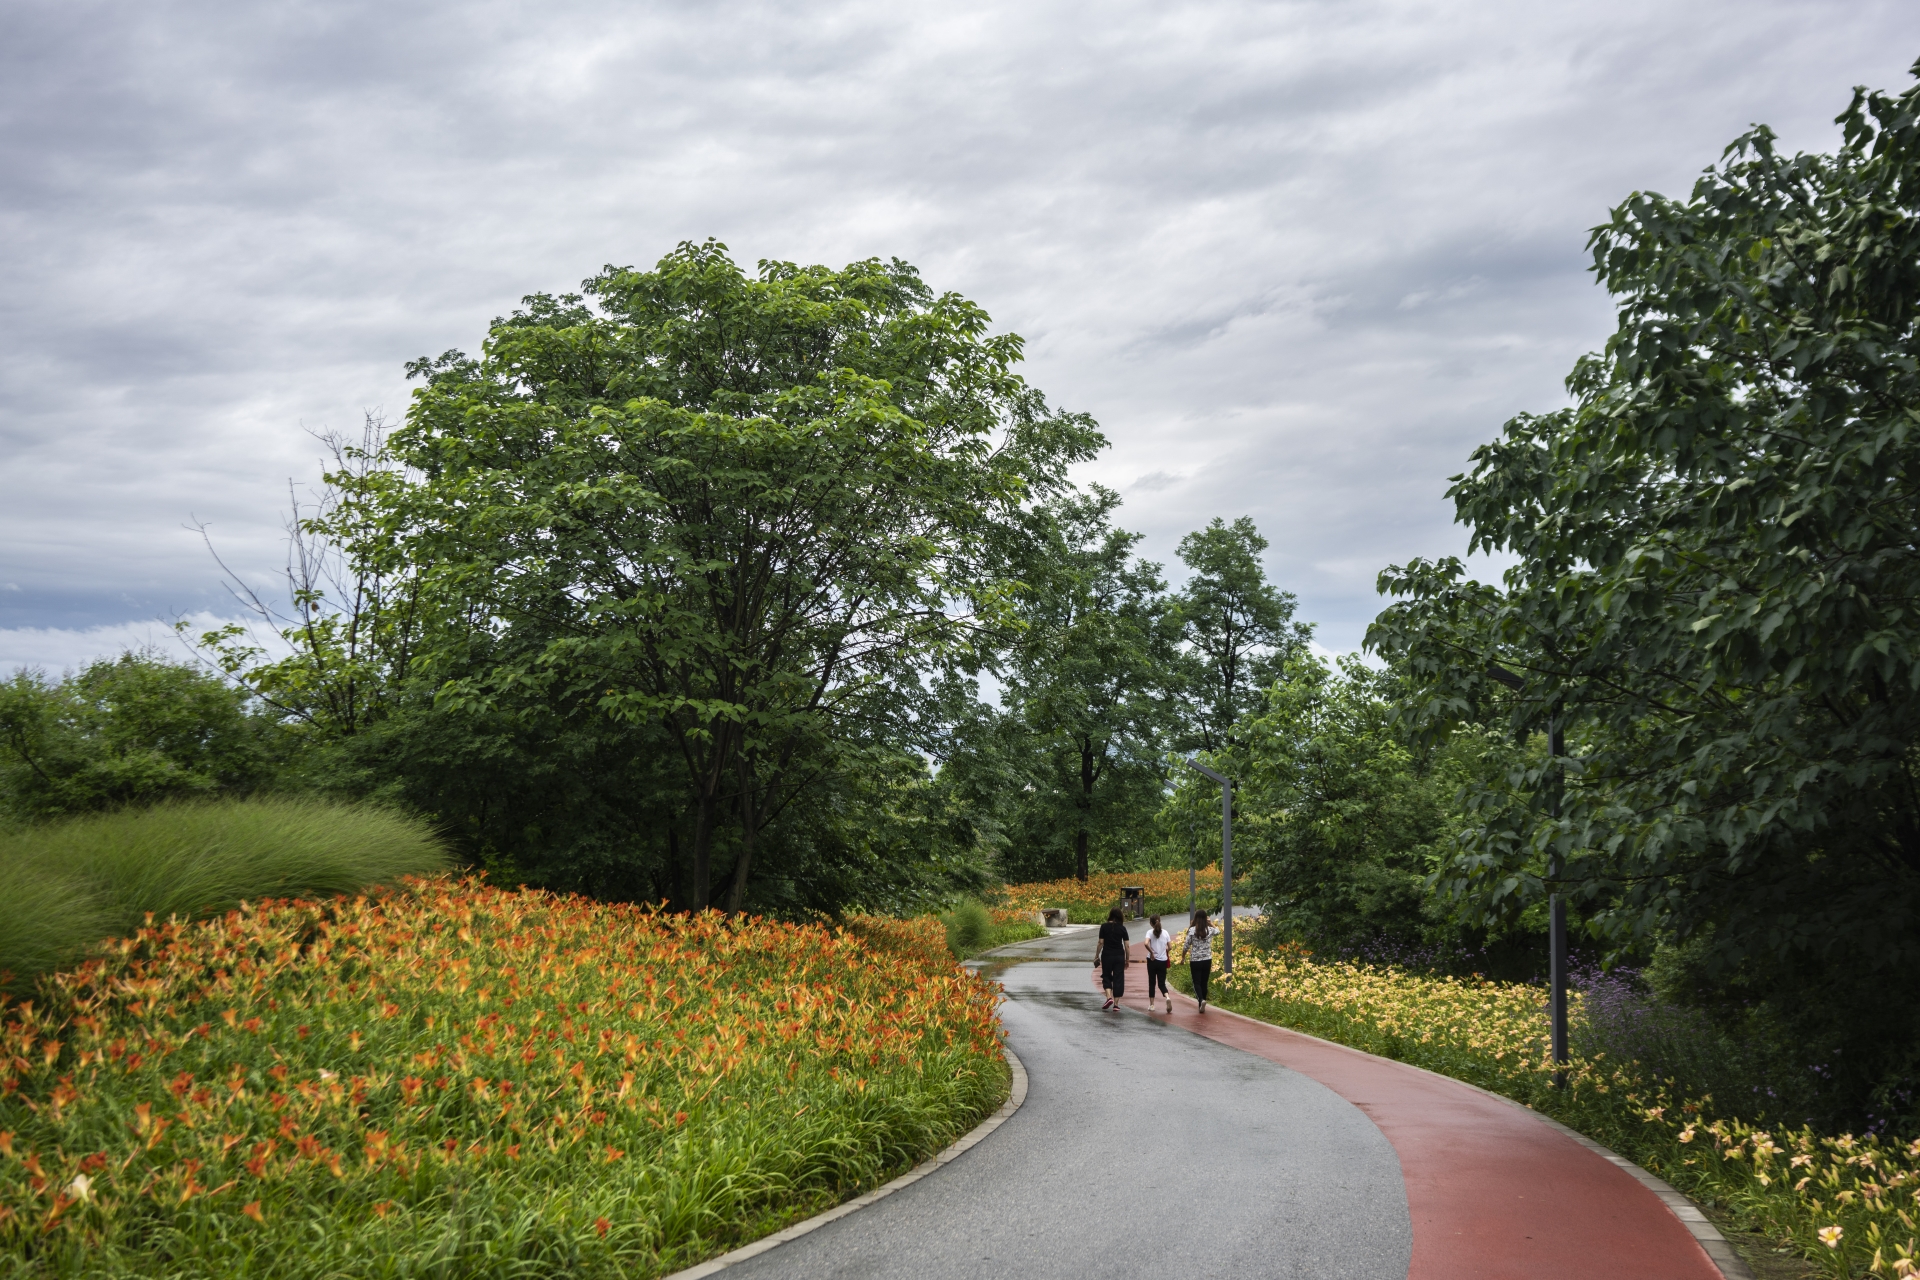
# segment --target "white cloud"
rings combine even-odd
[[[1555,407],[1571,360],[1605,340],[1611,312],[1585,273],[1585,231],[1634,188],[1680,191],[1750,121],[1772,122],[1790,146],[1828,148],[1853,83],[1898,87],[1920,43],[1920,7],[1888,0],[1465,2],[997,0],[962,8],[835,0],[803,5],[591,1],[262,6],[231,0],[28,0],[9,9],[0,70],[0,556],[0,628],[81,633],[135,618],[229,607],[190,520],[202,517],[241,574],[265,582],[279,563],[285,480],[319,471],[307,428],[353,429],[366,408],[405,411],[404,359],[476,342],[527,291],[567,289],[606,262],[649,263],[680,239],[719,235],[738,255],[834,262],[898,254],[1029,338],[1030,378],[1059,403],[1097,415],[1115,447],[1086,473],[1128,495],[1121,517],[1171,569],[1178,536],[1215,516],[1253,515],[1273,543],[1269,565],[1336,649],[1358,644],[1384,563],[1461,550],[1444,479],[1514,411]]]
[[[51,628],[29,627],[0,628],[0,678],[6,678],[23,669],[36,669],[53,678],[81,669],[94,661],[115,658],[124,653],[149,651],[174,661],[195,661],[192,645],[174,630],[172,622],[158,619],[81,628]],[[189,639],[238,621],[264,647],[279,648],[278,638],[245,618],[226,618],[204,612],[186,617]]]

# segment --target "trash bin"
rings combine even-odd
[[[1142,886],[1123,886],[1123,913],[1132,918],[1142,918],[1145,914],[1145,892]]]

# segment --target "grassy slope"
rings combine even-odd
[[[1047,930],[1042,926],[1023,921],[1010,921],[992,925],[984,938],[974,944],[963,946],[960,950],[960,958],[967,958],[995,948],[1013,943],[1047,936]]]

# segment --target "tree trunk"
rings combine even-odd
[[[667,833],[668,857],[667,882],[672,886],[672,901],[669,905],[682,906],[686,893],[687,874],[682,862],[677,828],[677,824],[669,824]]]
[[[691,872],[692,889],[687,907],[690,911],[697,912],[705,909],[709,902],[711,877],[711,835],[713,798],[711,788],[703,788],[698,799],[693,837],[693,852]]]
[[[740,773],[741,792],[740,805],[742,825],[742,842],[732,875],[725,909],[731,914],[738,914],[741,910],[754,852],[758,815],[754,800],[753,776],[751,767],[743,763]]]
[[[1092,752],[1083,746],[1081,753],[1081,774],[1082,790],[1079,805],[1081,819],[1076,837],[1076,876],[1083,883],[1089,879],[1088,853],[1089,835],[1088,828],[1094,779]]]
[[[693,855],[693,891],[689,909],[696,912],[707,909],[712,904],[712,842],[721,780],[730,750],[730,735],[724,726],[713,733],[710,763],[701,782],[696,814]]]

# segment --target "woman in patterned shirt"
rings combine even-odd
[[[1211,969],[1211,938],[1214,932],[1206,912],[1198,911],[1194,915],[1186,934],[1183,958],[1187,960],[1199,1011],[1205,1013],[1208,1001],[1208,985]]]

